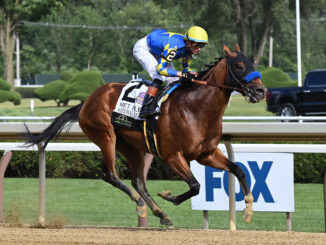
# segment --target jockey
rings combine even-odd
[[[155,111],[156,104],[154,99],[161,86],[164,81],[168,83],[175,81],[182,77],[188,80],[195,79],[196,73],[192,72],[190,68],[191,59],[196,58],[201,50],[208,42],[208,36],[205,30],[198,26],[191,26],[184,35],[170,32],[163,29],[158,29],[151,32],[150,34],[136,42],[133,50],[133,54],[137,60],[149,74],[153,80],[146,93],[139,116],[142,119],[160,114],[160,111]],[[172,60],[181,58],[183,70],[181,71],[176,71],[172,63]]]

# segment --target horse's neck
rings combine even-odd
[[[211,109],[211,113],[214,113],[215,116],[218,121],[221,121],[227,105],[229,101],[231,95],[231,91],[220,88],[208,86],[202,89],[204,89],[207,95],[204,95],[205,100],[210,104]],[[216,84],[225,85],[225,84],[227,77],[227,66],[226,61],[227,60],[223,59],[219,62],[218,62],[216,66],[211,69],[207,73],[203,78],[203,80],[205,80],[211,83]],[[215,120],[212,118],[211,116],[212,120]]]
[[[200,85],[195,85],[195,86],[185,90],[179,90],[180,92],[173,98],[177,99],[173,102],[175,104],[180,112],[180,115],[184,115],[187,118],[204,124],[212,129],[215,129],[220,126],[224,112],[229,101],[230,96],[231,92],[217,87]],[[213,68],[203,77],[201,79],[217,84],[224,84],[226,77],[226,64],[221,61]],[[175,109],[176,107],[171,107]]]
[[[214,84],[225,85],[227,77],[227,68],[226,59],[223,59],[205,75],[203,79],[210,82]],[[219,88],[213,88],[213,89],[216,93],[217,101],[218,99],[220,103],[227,105],[230,99],[231,93],[231,91]],[[223,115],[224,113],[225,107],[222,113]]]
[[[187,112],[185,116],[190,118],[198,122],[198,123],[202,122],[208,127],[212,128],[217,128],[222,121],[222,117],[226,108],[230,95],[223,90],[219,88],[208,86],[199,85],[188,91],[182,91],[178,100],[178,108],[181,112]]]

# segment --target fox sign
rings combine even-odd
[[[235,153],[235,163],[241,167],[244,172],[251,191],[254,198],[254,202],[253,207],[254,211],[289,212],[294,212],[293,156],[293,154],[287,153]],[[229,200],[228,195],[229,191],[228,182],[228,172],[201,165],[195,161],[191,161],[191,169],[195,177],[199,182],[201,186],[199,194],[191,199],[192,209],[197,210],[229,210]],[[242,210],[245,208],[244,197],[239,183],[236,178],[235,186],[236,202],[236,210]]]

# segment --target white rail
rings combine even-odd
[[[326,144],[232,144],[233,150],[236,153],[248,153],[252,152],[259,153],[326,153]],[[46,148],[46,151],[100,151],[99,147],[92,143],[79,143],[76,142],[72,143],[49,143]],[[38,148],[36,146],[26,147],[25,143],[19,142],[0,142],[0,151],[38,151]],[[224,152],[228,151],[227,150],[224,144],[220,144],[218,147]]]
[[[280,121],[284,122],[293,121],[326,121],[326,116],[295,116],[291,117],[279,116],[224,116],[223,119],[223,121]]]
[[[44,116],[40,117],[32,116],[0,116],[0,121],[5,121],[9,120],[16,121],[24,121],[31,120],[35,121],[46,120],[52,120],[56,117]]]

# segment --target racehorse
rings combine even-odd
[[[240,48],[237,44],[232,52],[228,47],[224,46],[225,56],[213,63],[205,70],[199,73],[197,83],[191,83],[175,90],[161,107],[162,114],[158,117],[156,135],[161,158],[171,169],[187,183],[190,189],[185,193],[175,196],[168,191],[160,192],[159,196],[177,205],[199,193],[200,185],[190,170],[189,164],[190,160],[197,160],[200,164],[222,170],[228,171],[236,176],[244,193],[245,207],[243,217],[248,224],[253,216],[253,197],[251,193],[244,173],[240,167],[226,158],[222,152],[217,148],[222,134],[222,118],[232,92],[237,91],[247,98],[248,102],[255,103],[260,101],[265,97],[266,89],[261,81],[260,73],[254,70],[250,61],[240,52]],[[116,126],[111,123],[111,116],[124,85],[120,83],[110,83],[100,87],[89,96],[86,101],[69,109],[56,118],[47,129],[38,135],[32,135],[27,128],[26,143],[33,144],[44,142],[42,150],[46,147],[47,143],[60,132],[67,124],[78,120],[79,124],[86,136],[100,148],[103,156],[103,179],[107,182],[129,195],[132,200],[136,202],[138,215],[142,215],[146,207],[145,203],[149,206],[155,216],[160,217],[160,223],[164,225],[173,225],[172,221],[155,202],[146,189],[144,171],[144,152],[149,152],[143,132],[131,130],[120,126]],[[117,149],[126,158],[131,174],[131,182],[135,191],[120,181],[115,168],[115,153]]]

